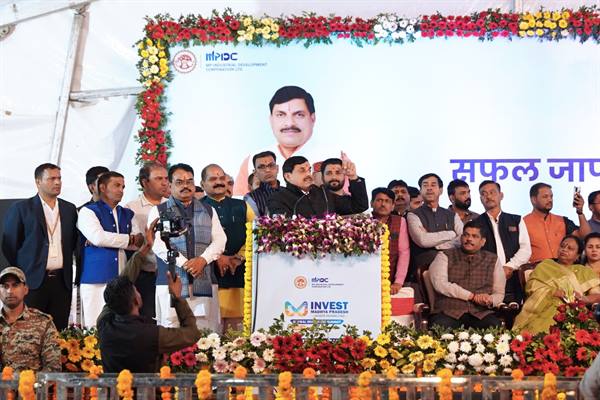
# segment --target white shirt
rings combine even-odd
[[[220,223],[217,212],[213,208],[212,213],[211,242],[210,244],[200,256],[206,260],[207,264],[216,260],[224,251],[227,238],[225,233]],[[152,249],[155,255],[161,258],[166,264],[167,260],[167,248],[160,235],[156,235],[153,247]],[[158,209],[155,205],[150,211],[148,218],[149,223],[160,216],[159,215]],[[177,266],[182,267],[188,260],[185,256],[180,253],[177,257],[176,262]]]
[[[148,221],[148,216],[150,212],[155,205],[148,200],[143,193],[137,198],[127,203],[125,207],[134,211],[134,216],[132,220],[132,229],[131,233],[134,234],[140,233],[145,234],[145,229],[153,220]],[[156,269],[156,260],[155,255],[151,250],[147,255],[144,263],[141,267],[141,270],[154,272]],[[167,198],[161,198],[161,203],[167,202]]]
[[[496,253],[500,262],[501,262],[503,266],[507,266],[515,270],[519,269],[521,265],[528,263],[531,255],[531,245],[526,225],[522,217],[519,224],[519,249],[510,260],[506,260],[506,257],[499,232],[498,222],[501,214],[503,214],[500,212],[495,220],[489,213],[486,213],[489,218],[493,231],[496,247]]]
[[[46,223],[46,226],[48,238],[48,254],[46,270],[55,270],[63,268],[62,240],[61,225],[58,198],[56,201],[54,209],[47,204],[41,196],[39,196],[41,201]]]
[[[444,252],[439,252],[433,261],[429,268],[432,284],[435,290],[445,296],[468,301],[472,294],[470,291],[453,282],[448,282],[448,258]],[[493,287],[491,295],[493,305],[496,306],[503,301],[505,293],[505,275],[503,269],[503,265],[498,258],[494,267],[493,280]]]
[[[95,213],[87,207],[83,207],[79,212],[77,227],[89,242],[95,246],[100,247],[119,249],[118,254],[118,267],[119,273],[124,270],[126,262],[126,256],[124,250],[129,248],[129,234],[123,233],[117,233],[105,231]],[[116,231],[119,231],[117,210],[115,207],[112,212],[114,218]]]
[[[410,211],[407,215],[408,230],[411,238],[415,243],[418,246],[422,248],[435,248],[438,250],[450,249],[460,246],[460,236],[462,235],[463,227],[463,223],[459,216],[455,213],[453,230],[434,232],[428,232],[417,215],[411,212]]]

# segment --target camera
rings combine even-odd
[[[166,239],[175,237],[179,237],[187,232],[188,228],[185,218],[171,208],[167,208],[164,212],[160,214],[160,220],[156,225],[155,230],[160,233],[161,238],[166,242],[165,238]]]

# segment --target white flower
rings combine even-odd
[[[510,368],[505,368],[504,370],[503,368],[503,373],[506,374],[510,374],[512,373],[512,369]]]
[[[257,358],[254,363],[252,367],[254,373],[258,373],[256,374],[263,372],[266,366],[265,360],[261,359],[262,358]]]
[[[391,23],[387,20],[383,22],[383,28],[388,31],[392,30],[391,27]]]
[[[399,22],[399,24],[400,28],[404,29],[405,28],[409,25],[409,21],[405,19],[401,19]]]
[[[460,364],[455,368],[460,371],[464,371],[465,370],[465,366],[461,364]]]
[[[213,365],[213,369],[218,373],[224,373],[228,372],[229,366],[227,362],[223,360],[217,360]]]
[[[264,333],[260,332],[254,332],[250,337],[250,342],[253,346],[257,347],[261,345],[266,339],[266,335]]]
[[[495,348],[497,353],[500,354],[507,354],[510,350],[510,345],[506,342],[502,341],[498,343]]]
[[[233,345],[236,347],[242,347],[246,342],[246,338],[244,337],[238,337],[233,341]]]
[[[511,340],[511,336],[509,334],[505,333],[501,335],[498,340],[504,342],[509,342]],[[518,340],[522,340],[522,336],[521,338]]]
[[[509,355],[504,355],[500,358],[499,362],[501,366],[506,367],[512,365],[513,360],[511,356]]]
[[[406,29],[406,32],[409,34],[413,34],[415,33],[415,29],[413,25],[409,25]]]
[[[442,337],[439,337],[443,340],[452,340],[454,339],[454,335],[450,333],[446,333],[440,336]]]
[[[274,349],[266,349],[263,353],[263,357],[266,362],[270,362],[273,361],[274,357]]]
[[[569,31],[566,29],[562,30],[561,31],[561,35],[566,37],[567,36],[569,35]]]
[[[468,358],[469,357],[465,354],[463,354],[459,356],[458,359],[459,362],[463,362],[467,360]]]
[[[375,32],[375,37],[379,39],[380,39],[384,38],[388,36],[388,33],[384,31],[376,33]]]
[[[480,343],[478,344],[477,344],[475,348],[476,352],[483,353],[486,349],[484,345]]]
[[[258,358],[258,354],[255,352],[248,352],[248,355],[247,353],[248,358],[254,359]]]
[[[484,368],[484,372],[487,374],[495,373],[498,367],[495,365],[491,365],[489,366]]]
[[[457,361],[457,359],[456,354],[452,353],[445,355],[445,361],[452,363],[456,363]]]
[[[384,29],[382,25],[378,24],[376,24],[373,28],[373,29],[375,33],[379,33],[383,31]]]
[[[412,17],[409,21],[409,22],[411,25],[415,25],[417,23],[417,19],[413,18]]]
[[[460,343],[460,351],[464,353],[468,353],[471,352],[472,348],[471,344],[468,342],[465,341]]]
[[[481,343],[482,337],[482,336],[476,333],[473,333],[470,338],[471,342],[475,344],[480,343]]]
[[[496,358],[494,354],[492,353],[486,352],[483,357],[483,358],[486,363],[490,363],[494,362]]]
[[[225,349],[221,347],[222,348],[217,348],[213,350],[212,354],[216,361],[217,360],[223,360],[225,359],[227,354]]]
[[[398,25],[395,22],[391,22],[390,25],[389,30],[392,31],[392,32],[397,30],[398,29]]]
[[[401,39],[406,39],[407,35],[408,34],[404,31],[399,31],[398,33],[398,37]]]
[[[459,349],[459,344],[457,341],[453,341],[449,343],[447,347],[448,351],[452,353],[456,353]]]
[[[227,351],[229,352],[235,348],[235,346],[232,342],[223,344],[222,348]]]
[[[520,341],[523,341],[523,337],[521,335],[517,335],[515,338]],[[503,334],[502,336],[504,336]],[[502,337],[501,338],[502,340]]]
[[[494,341],[494,337],[493,335],[488,333],[489,334],[487,334],[483,336],[483,340],[487,342],[488,343],[492,343]]]
[[[215,333],[212,333],[207,336],[207,338],[210,343],[212,345],[210,346],[215,348],[220,346],[221,340],[219,335]]]
[[[204,337],[202,338],[200,338],[197,343],[198,348],[202,350],[206,350],[210,348],[211,346],[211,341],[207,339],[209,338]]]
[[[399,32],[396,31],[391,33],[391,37],[393,40],[397,40],[400,36],[400,32]]]
[[[446,363],[445,362],[444,367],[452,370],[455,368],[455,365],[453,364]]]
[[[205,363],[208,362],[208,357],[205,353],[201,352],[196,354],[196,360],[201,363]]]
[[[468,332],[464,331],[463,331],[458,334],[458,339],[461,340],[468,340],[469,338],[470,337]]]
[[[473,354],[468,357],[468,361],[470,365],[476,368],[481,366],[483,363],[483,359],[481,355],[477,353],[476,353],[474,354]]]
[[[241,350],[234,350],[231,354],[231,358],[232,360],[237,362],[242,361],[245,357],[244,352]]]

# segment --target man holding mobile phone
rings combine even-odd
[[[524,219],[530,238],[532,253],[529,262],[537,262],[544,259],[557,258],[560,242],[564,236],[571,234],[583,239],[587,234],[591,232],[591,228],[583,213],[583,208],[585,203],[580,191],[580,187],[575,187],[572,203],[578,217],[579,226],[565,216],[559,216],[550,212],[553,206],[553,196],[552,187],[545,183],[535,183],[530,190],[530,198],[533,208],[532,212],[523,218]]]

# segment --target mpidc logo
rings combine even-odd
[[[308,303],[307,301],[302,302],[299,306],[295,306],[289,301],[285,301],[284,306],[284,311],[285,315],[289,317],[298,316],[302,317],[307,315],[308,313],[309,308]]]
[[[181,73],[188,73],[195,69],[197,62],[196,56],[191,51],[187,50],[181,50],[174,56],[172,64],[175,70]]]
[[[297,276],[294,280],[294,284],[296,288],[301,289],[303,289],[307,287],[308,281],[306,277],[302,276]]]

